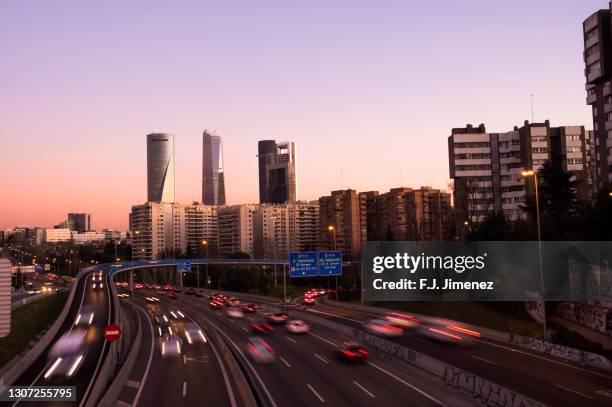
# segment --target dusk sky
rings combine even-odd
[[[146,201],[146,133],[169,132],[176,134],[176,171],[177,201],[201,200],[202,130],[214,130],[223,137],[227,203],[257,203],[257,141],[263,139],[291,140],[297,143],[298,199],[311,200],[340,188],[387,191],[391,187],[429,185],[447,190],[449,181],[447,143],[451,128],[484,122],[488,131],[508,131],[530,117],[530,93],[535,95],[535,121],[550,119],[552,125],[582,125],[591,130],[592,123],[585,97],[582,51],[582,21],[596,10],[608,7],[606,0],[528,1],[411,1],[364,2],[354,1],[276,1],[108,2],[4,1],[0,9],[0,127],[2,174],[0,178],[0,228],[18,226],[52,226],[72,211],[91,212],[94,227],[126,230],[130,206]]]

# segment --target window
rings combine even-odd
[[[454,143],[454,147],[457,148],[485,148],[490,147],[490,143],[488,142],[456,142],[458,143]]]

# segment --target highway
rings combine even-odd
[[[108,324],[112,317],[112,312],[110,302],[110,284],[104,284],[103,290],[93,291],[92,286],[92,272],[85,274],[76,281],[77,285],[74,298],[65,321],[50,346],[46,348],[29,368],[12,385],[17,386],[42,386],[51,385],[76,386],[77,397],[79,406],[85,405],[102,363],[108,351],[108,347],[102,335],[102,328]],[[49,352],[51,348],[63,334],[71,332],[75,329],[75,322],[80,311],[89,307],[93,308],[94,316],[86,335],[87,351],[72,377],[66,377],[65,375],[45,377],[45,373],[51,368],[53,362],[49,360]],[[25,406],[37,406],[41,403],[18,401],[14,403],[4,403],[0,405]],[[46,402],[45,405],[54,406],[67,405],[74,406],[76,403],[64,402]]]
[[[335,359],[333,351],[344,339],[322,328],[305,335],[291,335],[281,326],[277,326],[273,332],[263,337],[277,354],[277,361],[267,365],[257,364],[246,355],[247,338],[254,336],[250,327],[251,322],[264,322],[264,312],[274,311],[272,307],[263,306],[257,313],[247,314],[241,319],[228,318],[223,310],[211,310],[208,304],[208,299],[180,294],[178,301],[161,297],[159,307],[163,312],[180,311],[206,329],[216,330],[235,351],[251,378],[253,388],[262,405],[277,406],[311,406],[325,403],[336,406],[377,406],[381,405],[458,406],[469,406],[474,405],[451,389],[445,388],[426,375],[407,366],[402,362],[383,359],[373,355],[366,364],[348,365]],[[190,403],[204,400],[201,395],[213,392],[226,395],[223,384],[219,382],[219,372],[207,372],[188,359],[186,363],[180,361],[172,372],[174,377],[169,378],[160,361],[156,369],[151,368],[143,392],[155,395],[160,383],[164,383],[165,392],[172,394],[150,399],[141,398],[139,403],[133,405],[148,406],[148,400],[155,400],[158,405],[171,405],[181,398],[181,381],[187,383],[187,393],[183,400],[183,405],[197,405]],[[191,383],[198,383],[209,390],[190,395]],[[137,305],[142,308],[142,297],[151,294],[144,290],[138,293]],[[182,362],[184,366],[195,365],[192,369],[178,367]]]
[[[514,345],[483,339],[470,346],[461,346],[431,342],[408,329],[402,337],[395,339],[389,339],[412,349],[480,376],[546,404],[557,406],[612,406],[612,373],[592,368],[587,368]],[[315,306],[304,307],[306,312],[357,328],[361,327],[363,322],[375,318],[380,318],[381,314],[343,309],[333,306],[333,300],[323,304],[319,301]],[[296,304],[302,304],[299,299]]]

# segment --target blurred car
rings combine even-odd
[[[127,282],[122,282],[121,285],[122,288],[127,288],[129,285],[129,283]]]
[[[231,297],[228,302],[229,306],[236,307],[240,305],[240,301],[239,299],[235,297]]]
[[[138,283],[137,283],[133,285],[133,289],[142,289],[145,287],[142,284]]]
[[[187,343],[191,345],[195,343],[200,343],[205,344],[207,341],[205,336],[201,328],[196,324],[191,322],[186,324],[184,332]]]
[[[385,320],[379,319],[375,319],[364,322],[363,325],[364,329],[369,332],[379,336],[388,337],[398,337],[403,335],[403,329],[397,326],[393,325],[389,323]]]
[[[226,296],[222,294],[219,294],[213,297],[213,298],[218,301],[222,303],[222,304],[226,302],[227,301],[227,297]]]
[[[216,300],[213,300],[209,302],[209,304],[210,308],[215,309],[221,309],[223,308],[223,304],[220,302]]]
[[[316,304],[316,299],[311,296],[305,296],[304,299],[303,303],[306,305],[312,305]]]
[[[166,285],[164,285],[163,288],[164,291],[171,291],[173,290],[173,286],[168,284]]]
[[[274,328],[269,325],[265,323],[252,322],[250,325],[251,329],[254,333],[263,334],[270,333],[274,331]]]
[[[231,318],[242,318],[245,316],[244,315],[243,311],[239,308],[233,307],[228,307],[226,311],[226,315]]]
[[[175,336],[170,336],[162,339],[161,346],[161,354],[162,358],[177,357],[181,355],[181,346],[180,339]]]
[[[78,327],[81,326],[87,326],[91,325],[92,322],[94,317],[94,312],[92,307],[87,305],[82,307],[78,314],[76,319],[74,325]]]
[[[122,286],[122,282],[118,281],[116,283],[115,281],[115,286],[120,287]]]
[[[288,319],[288,317],[285,313],[281,312],[276,312],[278,313],[274,313],[267,316],[267,321],[272,324],[277,325],[281,325],[286,323]]]
[[[54,376],[59,376],[72,377],[80,367],[85,356],[86,352],[86,331],[82,329],[75,329],[70,332],[63,335],[52,347],[49,352],[49,359],[48,368],[44,374],[44,379],[48,379]]]
[[[32,289],[25,292],[29,295],[34,295],[38,294],[42,292],[41,290],[36,290]],[[46,289],[48,287],[42,287]]]
[[[334,353],[337,359],[347,362],[354,363],[363,362],[367,359],[368,355],[368,351],[360,344],[356,342],[344,342],[339,348],[335,349]]]
[[[186,295],[194,295],[195,293],[195,289],[191,288],[188,288],[185,292]]]
[[[153,289],[153,285],[151,284],[146,284],[144,287],[147,289]]]
[[[152,288],[156,290],[160,290],[163,288],[159,285],[153,285],[153,286]]]
[[[174,292],[169,292],[167,295],[168,298],[170,299],[177,300],[178,298],[177,294],[173,293]]]
[[[262,338],[258,337],[249,337],[247,344],[247,351],[251,358],[255,361],[259,363],[270,363],[274,362],[276,358],[276,354],[273,350]]]
[[[472,343],[473,340],[481,337],[481,334],[477,332],[458,325],[452,322],[440,320],[433,321],[428,321],[419,326],[418,331],[420,335],[432,341],[445,343],[468,344]]]
[[[152,297],[146,297],[145,300],[146,302],[151,303],[157,303],[161,300],[158,299],[160,298],[154,297],[150,296]]]
[[[122,298],[129,298],[130,296],[130,295],[125,293],[124,293],[117,294],[117,297]]]
[[[390,313],[385,316],[385,320],[391,324],[405,329],[414,328],[419,325],[420,321],[414,316],[407,314],[394,313]]]
[[[308,324],[307,325],[304,321],[298,320],[292,320],[286,323],[286,329],[289,333],[294,334],[303,334],[308,333],[310,328]]]
[[[257,311],[257,306],[254,304],[244,304],[242,307],[243,312],[248,313],[253,313]]]
[[[99,290],[104,288],[104,284],[102,280],[100,279],[96,279],[94,274],[94,278],[92,278],[93,282],[92,285],[92,289],[95,290]]]

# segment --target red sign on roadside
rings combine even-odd
[[[104,337],[107,341],[112,342],[118,340],[121,334],[121,330],[119,326],[114,324],[109,324],[104,330]]]

